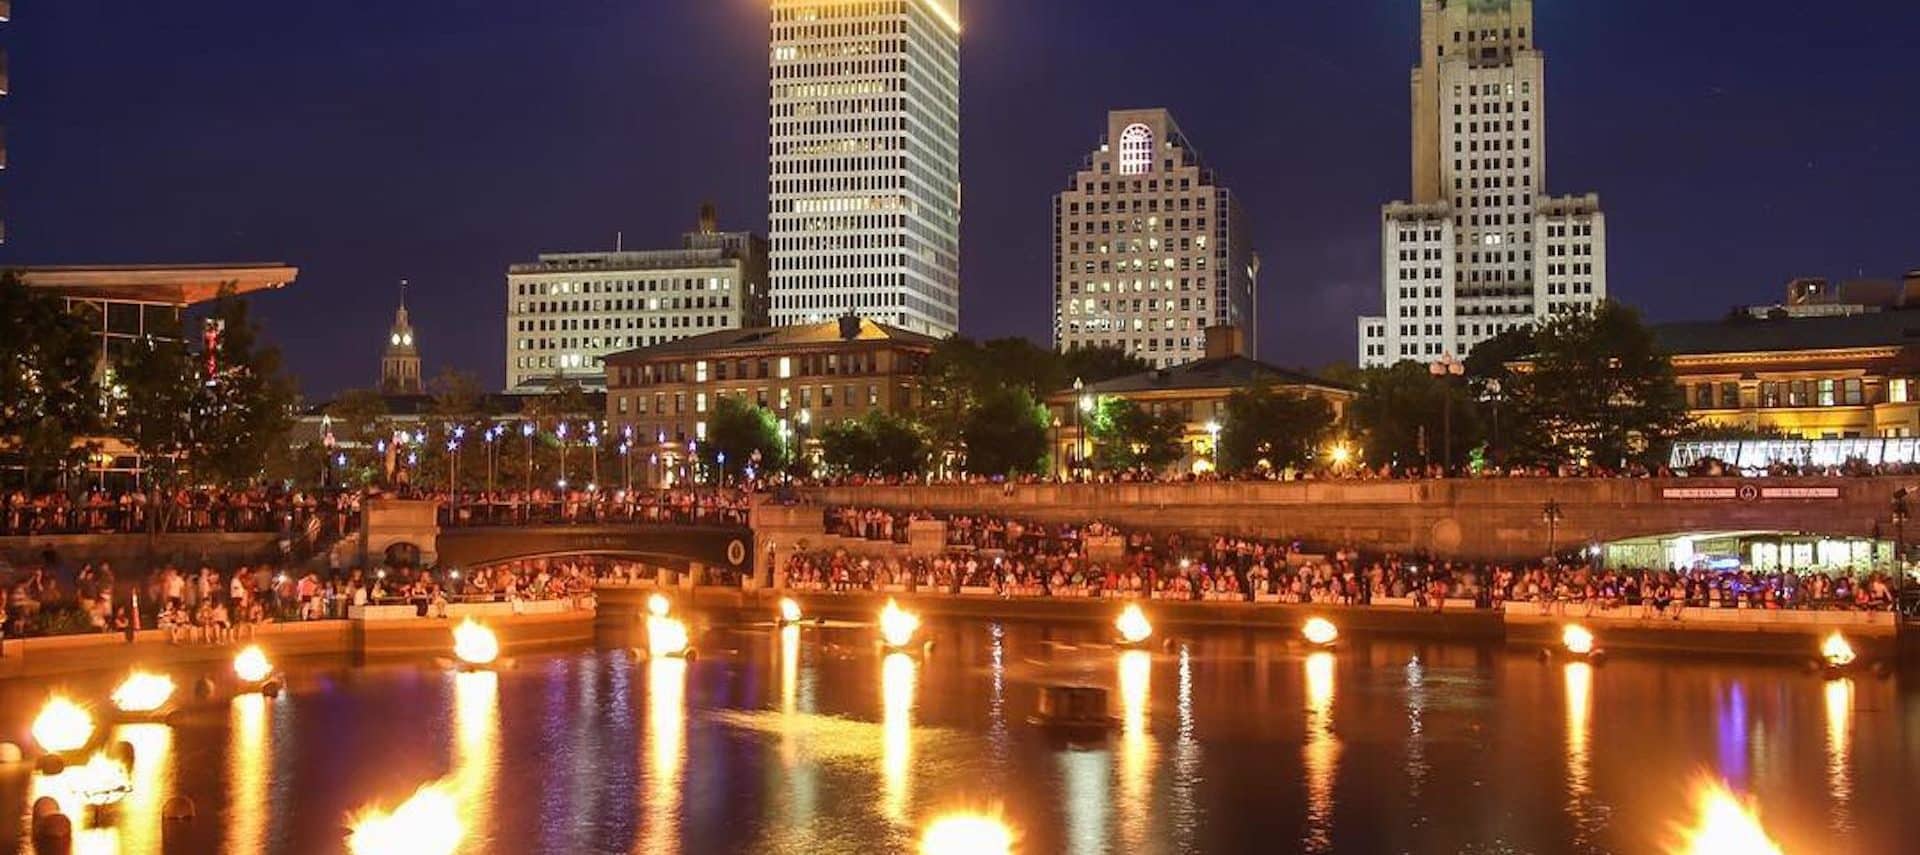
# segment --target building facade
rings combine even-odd
[[[770,219],[774,325],[826,322],[848,312],[912,331],[942,337],[959,330],[959,251],[961,204],[959,132],[959,0],[773,0],[770,60]]]
[[[538,390],[573,381],[597,389],[604,380],[602,361],[608,354],[723,330],[766,325],[768,320],[769,290],[766,240],[748,232],[719,232],[711,207],[702,212],[700,230],[684,235],[679,250],[541,254],[537,262],[511,265],[507,278],[508,305],[506,374],[508,391]]]
[[[403,282],[402,295],[382,357],[379,389],[385,394],[417,395],[424,391],[420,353],[405,302]]]
[[[1237,199],[1200,156],[1166,109],[1112,111],[1099,146],[1090,153],[1066,190],[1053,197],[1053,343],[1061,351],[1100,346],[1118,347],[1161,368],[1201,359],[1209,351],[1204,332],[1212,326],[1239,328],[1239,356],[1252,357],[1257,353],[1256,285],[1257,263],[1248,242],[1249,229]]]
[[[1421,0],[1421,63],[1412,71],[1413,141],[1413,198],[1384,206],[1381,217],[1384,314],[1358,318],[1359,362],[1364,367],[1465,357],[1475,345],[1502,332],[1591,307],[1607,296],[1605,219],[1597,195],[1547,196],[1544,55],[1534,47],[1533,0]]]
[[[614,429],[660,445],[655,454],[670,456],[683,451],[687,443],[705,439],[708,416],[722,398],[739,398],[774,413],[784,428],[803,439],[812,425],[860,418],[870,411],[904,413],[918,407],[921,384],[936,338],[846,315],[834,321],[787,327],[768,327],[723,331],[616,354],[606,359],[607,423]]]

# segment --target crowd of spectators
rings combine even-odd
[[[67,534],[161,532],[275,532],[300,529],[321,518],[342,524],[359,509],[360,494],[348,492],[325,493],[275,490],[178,490],[152,494],[140,491],[113,492],[97,488],[74,494],[64,492],[30,493],[17,489],[0,496],[0,536],[38,536]]]
[[[746,491],[729,488],[684,488],[660,490],[560,490],[506,491],[461,493],[427,492],[413,495],[440,500],[442,523],[456,526],[631,523],[690,525],[745,525],[749,522],[750,496]]]

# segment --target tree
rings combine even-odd
[[[748,466],[753,466],[758,473],[783,469],[787,463],[787,444],[778,429],[777,421],[771,411],[751,404],[736,395],[717,399],[709,418],[706,440],[698,444],[698,456],[703,463],[721,473],[723,477],[741,477]]]
[[[90,450],[82,440],[105,427],[103,400],[95,372],[101,356],[99,337],[83,317],[68,309],[62,298],[30,289],[9,271],[0,275],[0,449],[18,457],[29,486],[42,487],[47,476],[65,473],[82,464]]]
[[[1332,406],[1320,396],[1277,393],[1269,385],[1236,391],[1226,400],[1225,415],[1216,450],[1217,466],[1221,471],[1238,473],[1264,469],[1300,468],[1308,463],[1334,424]]]
[[[1092,444],[1092,461],[1097,468],[1112,472],[1127,471],[1161,473],[1178,463],[1186,454],[1184,417],[1171,411],[1155,414],[1134,402],[1122,399],[1111,398],[1102,400],[1089,422],[1088,431]]]
[[[148,337],[135,342],[117,368],[112,411],[113,433],[141,455],[147,486],[160,490],[174,485],[183,473],[180,466],[193,451],[194,414],[198,401],[200,375],[188,347],[178,340]]]
[[[1538,463],[1614,466],[1652,458],[1690,423],[1684,398],[1666,355],[1658,350],[1651,333],[1634,310],[1608,300],[1589,312],[1558,317],[1535,332],[1536,352],[1528,369],[1517,373],[1508,392],[1515,415],[1515,450],[1520,456]]]
[[[1456,466],[1469,457],[1470,449],[1480,442],[1482,433],[1473,400],[1464,383],[1434,376],[1425,364],[1403,360],[1389,367],[1363,369],[1358,375],[1358,394],[1349,409],[1349,417],[1363,438],[1364,459],[1372,463],[1420,464],[1445,458],[1445,435],[1451,422],[1453,459],[1444,462]]]
[[[1005,476],[1042,470],[1047,450],[1047,422],[1045,411],[1026,388],[1002,388],[987,392],[967,413],[961,433],[965,451],[965,471],[982,475]]]
[[[194,476],[206,483],[245,485],[257,480],[269,456],[283,451],[293,422],[291,409],[295,396],[292,381],[283,374],[278,348],[258,344],[259,331],[248,315],[246,303],[229,292],[221,294],[209,319],[209,330],[195,366],[200,378],[192,411]]]
[[[391,411],[386,398],[376,390],[368,388],[347,389],[325,408],[324,414],[335,442],[332,452],[336,458],[344,458],[344,465],[337,467],[338,484],[365,485],[376,481],[383,471],[384,459],[376,449],[379,442],[391,435],[387,421]]]
[[[929,447],[918,426],[906,418],[874,410],[857,420],[846,420],[826,426],[821,433],[822,456],[830,470],[840,473],[879,476],[918,475],[926,469]]]
[[[1090,384],[1146,372],[1152,370],[1152,364],[1120,348],[1104,346],[1072,349],[1059,356],[1062,368],[1059,376],[1069,385],[1075,378]],[[1036,390],[1042,395],[1055,391],[1060,387]]]

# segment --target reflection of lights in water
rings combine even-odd
[[[71,851],[83,855],[115,853],[121,851],[119,835],[110,825],[94,825],[96,821],[106,820],[110,824],[112,813],[102,817],[89,807],[89,801],[83,793],[89,775],[83,764],[76,764],[53,776],[32,774],[26,802],[29,806],[41,798],[51,798],[72,823]],[[149,851],[159,851],[157,844]]]
[[[245,683],[259,683],[267,680],[271,673],[271,663],[258,645],[250,645],[236,655],[233,665],[236,676]]]
[[[886,644],[895,647],[904,647],[910,644],[920,624],[919,617],[900,608],[894,600],[889,599],[881,612],[879,622],[881,634]]]
[[[1195,840],[1200,824],[1199,798],[1198,789],[1202,780],[1200,743],[1197,737],[1193,697],[1193,660],[1190,646],[1183,644],[1179,647],[1176,705],[1178,723],[1173,751],[1173,777],[1170,789],[1170,810],[1174,851],[1194,851],[1197,847]]]
[[[647,600],[647,608],[648,614],[654,617],[666,617],[669,613],[671,605],[670,600],[661,593],[652,593]]]
[[[1835,831],[1850,832],[1853,826],[1850,816],[1852,785],[1850,765],[1850,735],[1854,702],[1855,686],[1851,679],[1842,678],[1825,682],[1824,688],[1827,734],[1828,764],[1828,786],[1834,801],[1832,824]]]
[[[1724,782],[1707,775],[1694,785],[1693,801],[1697,813],[1694,826],[1680,828],[1680,843],[1667,849],[1671,855],[1781,855],[1781,848],[1769,838],[1760,822],[1757,809],[1731,792]]]
[[[1589,655],[1593,649],[1595,639],[1591,631],[1578,624],[1569,624],[1563,629],[1562,641],[1565,648],[1574,655],[1583,656]]]
[[[922,855],[1004,855],[1013,851],[1013,837],[1011,829],[999,818],[976,814],[950,814],[938,818],[929,824],[922,837],[919,850]]]
[[[1137,604],[1128,604],[1114,623],[1124,642],[1132,644],[1145,640],[1152,635],[1153,628],[1151,623]]]
[[[76,751],[84,747],[93,737],[94,725],[91,712],[64,696],[56,695],[49,698],[32,723],[31,732],[36,742],[47,752],[64,753]]]
[[[1426,755],[1426,741],[1424,727],[1424,715],[1428,697],[1424,667],[1416,655],[1405,667],[1407,694],[1408,730],[1406,760],[1406,767],[1409,778],[1409,799],[1416,803],[1421,797],[1429,770]]]
[[[485,665],[493,663],[499,655],[500,647],[497,637],[492,630],[478,623],[471,618],[467,618],[454,628],[454,654],[463,662],[475,665]]]
[[[256,853],[266,851],[267,768],[271,746],[267,739],[266,715],[269,702],[262,694],[246,693],[231,698],[229,711],[228,774],[226,849],[231,853]]]
[[[779,652],[780,706],[782,715],[790,722],[797,715],[798,685],[799,627],[790,625],[781,628],[778,635],[780,648]],[[781,755],[784,766],[791,770],[797,763],[797,739],[791,726],[781,728]]]
[[[1003,626],[997,622],[990,625],[990,685],[988,734],[994,750],[994,761],[1000,768],[1005,769],[1009,744],[1005,707],[1005,632]]]
[[[912,658],[904,654],[895,653],[886,656],[883,665],[883,741],[882,764],[885,814],[896,822],[905,822],[907,805],[912,746],[912,710],[915,696],[916,664]]]
[[[130,713],[152,713],[169,701],[177,687],[169,676],[140,671],[135,671],[115,689],[110,698],[118,711]]]
[[[661,658],[651,660],[647,666],[647,754],[644,818],[641,828],[642,842],[637,851],[660,853],[678,852],[680,845],[678,837],[682,782],[685,759],[685,735],[686,719],[685,698],[688,663],[683,659]]]
[[[797,602],[790,598],[782,598],[779,603],[780,615],[782,620],[789,623],[798,622],[802,617],[802,611]]]
[[[1746,780],[1749,757],[1748,752],[1749,727],[1744,683],[1735,679],[1721,697],[1716,718],[1717,746],[1717,769],[1731,780],[1738,782]]]
[[[1120,839],[1119,851],[1138,852],[1147,849],[1147,822],[1152,812],[1151,799],[1152,774],[1155,761],[1155,745],[1148,732],[1151,697],[1152,660],[1148,652],[1134,650],[1121,653],[1118,666],[1119,691],[1122,709],[1122,723],[1120,749],[1120,773],[1121,801],[1119,809]]]
[[[170,777],[173,730],[166,725],[154,723],[120,725],[113,731],[113,740],[127,742],[134,750],[134,763],[130,773],[131,791],[119,807],[120,851],[135,853],[157,853],[162,851],[162,807],[171,790]]]
[[[1853,663],[1857,657],[1851,645],[1841,633],[1834,631],[1822,642],[1821,653],[1826,663],[1834,667],[1844,667]]]
[[[1109,845],[1108,832],[1111,826],[1109,811],[1112,801],[1109,793],[1111,774],[1108,752],[1104,750],[1070,748],[1056,753],[1055,758],[1065,791],[1063,796],[1065,851],[1071,855],[1096,855],[1116,850]]]
[[[451,784],[461,806],[470,838],[476,848],[484,848],[492,835],[492,808],[496,795],[497,768],[500,745],[498,694],[499,675],[492,671],[454,673],[454,706],[456,738]]]
[[[1333,643],[1338,637],[1338,630],[1332,622],[1322,617],[1312,617],[1307,620],[1302,628],[1302,635],[1309,643],[1320,646],[1325,646]]]
[[[1588,801],[1592,793],[1590,744],[1591,698],[1593,667],[1585,662],[1573,662],[1564,666],[1566,705],[1566,734],[1568,811],[1575,827],[1576,843],[1584,846],[1591,821],[1588,812]]]
[[[685,624],[681,620],[660,616],[649,616],[646,620],[649,654],[653,656],[670,657],[684,654],[689,648],[689,635]]]
[[[390,812],[377,808],[368,809],[352,820],[348,848],[353,855],[449,855],[458,850],[463,832],[459,804],[444,783],[434,783],[423,786]]]
[[[1320,652],[1308,655],[1305,666],[1307,712],[1306,721],[1306,740],[1303,751],[1307,804],[1306,829],[1302,844],[1303,852],[1331,852],[1334,805],[1334,784],[1341,747],[1334,730],[1335,659],[1331,653]]]

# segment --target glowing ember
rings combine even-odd
[[[925,829],[920,846],[920,855],[1004,855],[1013,851],[1012,831],[998,818],[975,814],[950,814],[936,819]]]
[[[449,855],[457,850],[464,831],[455,799],[446,787],[436,783],[423,786],[404,802],[390,812],[377,809],[367,810],[352,821],[348,849],[354,855]]]
[[[491,630],[468,617],[453,629],[454,653],[461,661],[476,665],[485,665],[493,662],[499,657],[500,647],[496,634]]]
[[[790,598],[783,598],[779,604],[781,618],[784,622],[791,623],[797,622],[803,617],[799,604]]]
[[[1325,646],[1332,644],[1338,637],[1338,631],[1334,624],[1325,618],[1314,617],[1307,620],[1302,629],[1302,633],[1306,640],[1314,645]]]
[[[1836,630],[1826,638],[1821,647],[1821,654],[1828,665],[1835,667],[1844,667],[1854,662],[1857,656],[1850,643]]]
[[[1581,656],[1589,655],[1593,651],[1595,638],[1592,633],[1584,627],[1577,624],[1569,624],[1563,629],[1562,640],[1563,644],[1570,653]]]
[[[1141,642],[1151,636],[1153,629],[1151,624],[1137,604],[1129,604],[1115,621],[1115,625],[1123,641],[1130,644]]]
[[[51,697],[31,725],[32,735],[45,751],[56,753],[65,753],[79,750],[87,744],[93,735],[94,725],[91,715],[87,710],[62,696]]]
[[[111,695],[111,700],[118,710],[129,713],[153,713],[169,701],[176,688],[174,681],[168,676],[136,671],[118,686]]]
[[[900,608],[894,600],[889,599],[880,616],[880,628],[883,639],[887,645],[894,647],[904,647],[911,643],[914,635],[920,624],[919,617]]]
[[[647,605],[648,613],[655,617],[665,617],[669,614],[671,603],[667,597],[658,593],[653,593],[648,599]]]
[[[659,616],[647,617],[648,652],[656,656],[677,656],[685,653],[689,646],[689,635],[685,624],[679,620]]]
[[[1753,805],[1732,793],[1722,781],[1708,777],[1695,786],[1694,800],[1698,813],[1696,826],[1682,829],[1682,839],[1679,845],[1669,849],[1670,855],[1781,855],[1782,848],[1768,837]]]
[[[272,664],[258,645],[247,646],[236,656],[233,665],[236,676],[245,683],[262,683],[270,677],[272,672]]]
[[[130,772],[126,767],[103,752],[96,752],[87,764],[66,770],[63,774],[66,784],[79,799],[89,805],[100,806],[118,803],[132,791]]]

